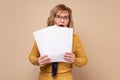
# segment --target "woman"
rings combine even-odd
[[[66,52],[64,55],[64,59],[70,63],[62,62],[53,63],[49,60],[51,59],[46,55],[42,56],[40,56],[40,51],[39,53],[38,48],[36,42],[34,44],[31,52],[29,56],[29,59],[32,64],[40,66],[40,70],[41,70],[39,75],[39,79],[37,80],[73,80],[72,73],[72,66],[75,65],[79,67],[80,67],[86,64],[87,62],[87,58],[86,56],[83,48],[79,38],[76,34],[73,34],[73,41],[72,52]],[[72,13],[71,9],[63,4],[60,4],[56,6],[51,10],[51,12],[47,22],[48,24],[48,26],[57,25],[59,27],[64,27],[73,28],[73,24]],[[57,67],[54,73],[54,66],[56,66]]]

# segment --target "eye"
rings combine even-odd
[[[61,18],[61,16],[60,15],[56,15],[56,18]]]
[[[69,19],[69,16],[64,16],[64,19]]]

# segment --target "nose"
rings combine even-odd
[[[60,22],[64,23],[62,22],[64,22],[64,18],[60,18]]]

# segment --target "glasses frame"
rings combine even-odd
[[[70,18],[71,17],[67,16],[55,15],[55,18],[59,19],[62,20],[60,19],[69,20]]]

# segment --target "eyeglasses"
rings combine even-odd
[[[55,18],[62,19],[63,18],[65,20],[69,20],[69,16],[64,16],[56,15]]]

